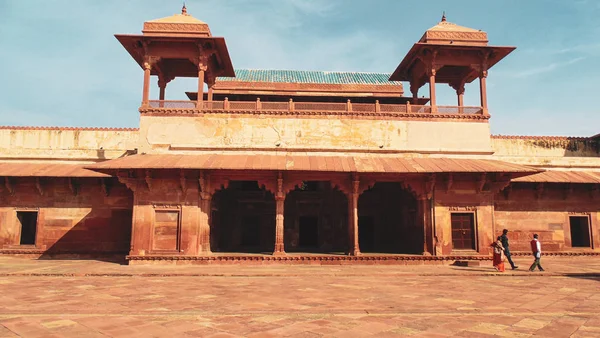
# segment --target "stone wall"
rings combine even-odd
[[[0,249],[33,249],[42,250],[49,254],[56,253],[75,253],[79,254],[100,253],[127,253],[130,248],[132,195],[130,191],[113,179],[107,180],[108,196],[104,193],[99,179],[78,179],[77,184],[77,194],[75,195],[69,186],[68,180],[63,178],[46,179],[37,185],[35,178],[13,179],[14,194],[10,194],[5,190],[0,191]],[[34,246],[20,246],[21,225],[16,212],[37,212],[37,234]]]
[[[528,165],[533,165],[550,168],[560,167],[577,169],[600,170],[600,145],[597,140],[581,138],[551,137],[506,137],[494,136],[491,140],[491,144],[494,151],[493,157],[499,160]]]
[[[183,191],[179,179],[158,178],[152,180],[150,187],[143,181],[135,181],[128,186],[134,190],[133,224],[132,237],[133,237],[131,255],[137,255],[142,256],[146,255],[163,254],[172,255],[176,254],[187,255],[199,255],[200,244],[199,242],[200,220],[199,191],[197,181],[190,180],[189,184]]]
[[[592,195],[588,185],[577,185],[569,193],[560,184],[546,185],[543,191],[537,191],[533,184],[520,183],[514,184],[507,196],[503,193],[496,196],[495,207],[496,234],[500,235],[503,228],[509,229],[509,234],[511,250],[530,252],[529,243],[534,233],[538,234],[543,246],[542,251],[565,251],[580,250],[571,247],[570,216],[588,216],[591,223],[592,236],[594,249],[600,249],[600,232],[598,225],[600,218],[600,196]]]
[[[492,241],[494,230],[494,222],[493,195],[489,192],[477,192],[476,182],[464,180],[455,180],[450,190],[440,186],[436,186],[434,197],[434,236],[438,239],[434,239],[436,255],[456,255],[473,253],[486,254],[491,253],[490,245]],[[474,227],[475,246],[473,250],[465,250],[453,248],[453,235],[451,218],[453,213],[462,214],[469,214],[473,215]]]
[[[123,155],[125,151],[135,149],[139,138],[137,129],[124,129],[48,128],[30,128],[6,127],[0,129],[0,158],[5,159],[50,160],[92,160],[92,161],[115,158]]]
[[[246,149],[279,150],[319,150],[340,152],[359,151],[413,152],[436,153],[491,154],[489,125],[487,121],[481,122],[462,120],[441,119],[428,121],[410,120],[354,118],[333,116],[295,117],[283,117],[244,115],[206,114],[200,117],[162,116],[141,116],[139,148],[141,152],[152,153],[164,153],[176,150],[227,150]]]

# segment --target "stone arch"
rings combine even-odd
[[[414,192],[407,186],[399,182],[378,182],[360,195],[358,203],[358,217],[359,245],[361,252],[370,253],[421,254],[423,246],[423,231],[418,220],[418,201]]]
[[[306,181],[295,186],[286,195],[284,211],[284,246],[286,252],[333,253],[342,253],[347,250],[348,236],[348,197],[339,187],[329,180],[319,180],[317,181]]]
[[[212,196],[211,211],[211,229],[210,236],[212,252],[259,253],[273,253],[275,238],[275,198],[273,192],[265,185],[256,180],[231,180],[221,189],[216,190]]]

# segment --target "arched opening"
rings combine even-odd
[[[259,186],[257,181],[230,181],[228,188],[216,192],[213,196],[210,222],[211,226],[211,248],[213,252],[258,253],[272,253],[274,249],[275,235],[275,200],[272,193]]]
[[[347,250],[348,236],[348,202],[344,193],[332,187],[330,181],[306,181],[287,195],[284,208],[284,243],[286,252],[331,253],[343,253]]]
[[[359,198],[358,207],[359,222],[358,220],[359,244],[361,252],[369,253],[421,254],[423,247],[423,231],[417,220],[417,201],[410,191],[402,187],[401,183],[393,182],[378,182],[371,188],[362,193]]]

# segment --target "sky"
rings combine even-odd
[[[600,133],[600,105],[594,100],[600,96],[600,0],[512,0],[492,1],[470,0],[453,1],[441,0],[186,0],[188,13],[208,23],[213,35],[225,37],[234,68],[379,72],[392,73],[411,47],[427,29],[437,24],[445,10],[448,21],[464,26],[486,31],[491,45],[516,46],[516,50],[490,70],[488,76],[488,101],[492,134],[523,135],[591,136]],[[138,127],[143,72],[115,38],[113,34],[141,34],[143,22],[180,13],[182,0],[0,0],[0,125],[100,127]],[[176,79],[167,86],[166,99],[186,99],[184,91],[195,91],[195,79]],[[456,95],[448,85],[437,84],[438,105],[456,105]],[[465,105],[479,105],[478,82],[466,86]],[[159,97],[155,78],[151,98]],[[420,94],[427,95],[427,87],[422,87]],[[408,84],[404,90],[409,95]]]

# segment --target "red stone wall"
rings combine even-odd
[[[169,254],[197,255],[199,248],[199,228],[200,214],[198,184],[190,179],[186,187],[182,189],[180,180],[173,178],[159,178],[150,180],[150,187],[143,179],[133,186],[134,194],[132,245],[131,255]]]
[[[38,211],[36,244],[27,248],[43,250],[47,253],[75,253],[79,254],[98,253],[127,253],[130,247],[132,194],[125,186],[112,179],[108,180],[108,197],[104,193],[100,179],[76,179],[77,195],[71,189],[67,178],[44,178],[36,185],[36,178],[10,178],[15,193],[11,194],[4,188],[0,193],[0,249],[23,249],[27,247],[19,245],[21,228],[17,216],[17,211]]]
[[[598,227],[600,206],[600,196],[592,195],[588,185],[575,185],[571,191],[558,184],[547,184],[543,190],[538,190],[535,184],[519,183],[521,184],[513,184],[508,194],[501,193],[496,196],[495,207],[496,233],[500,234],[503,228],[509,229],[510,248],[514,251],[530,251],[529,243],[534,233],[537,233],[542,244],[542,251],[567,251],[586,250],[582,248],[571,248],[571,234],[569,216],[590,216],[594,250],[600,248],[600,232]]]
[[[451,217],[452,213],[472,213],[475,221],[475,249],[471,253],[488,254],[491,252],[490,247],[494,233],[493,196],[490,192],[477,192],[477,183],[465,181],[455,181],[448,190],[441,184],[436,187],[434,195],[434,234],[437,240],[434,239],[436,254],[439,255],[462,254],[468,254],[468,251],[458,250],[454,250],[452,246],[452,234]]]

